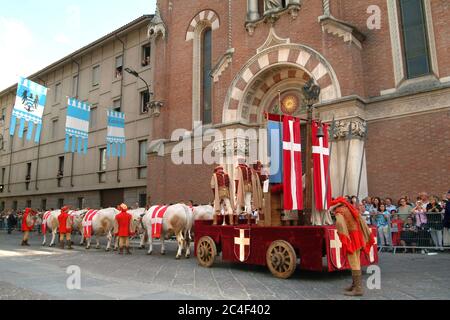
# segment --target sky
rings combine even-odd
[[[2,1],[0,11],[0,92],[16,83],[21,75],[26,77],[40,70],[101,37],[145,14],[151,14],[155,13],[156,0],[23,0],[19,1]]]

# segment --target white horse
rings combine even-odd
[[[162,219],[161,242],[161,254],[165,255],[166,252],[165,247],[165,240],[175,234],[178,245],[176,259],[180,259],[184,250],[186,250],[186,258],[190,258],[190,231],[193,225],[193,214],[191,209],[187,206],[183,204],[176,204],[168,207]],[[142,222],[146,230],[150,245],[148,255],[153,254],[153,247],[152,226],[153,228],[152,213],[160,206],[153,206],[147,211],[142,220]],[[145,240],[144,242],[144,248],[145,246]]]
[[[91,247],[91,240],[94,235],[96,239],[96,249],[100,249],[100,243],[99,238],[106,236],[108,241],[106,251],[110,251],[113,237],[112,232],[114,228],[115,216],[120,212],[115,208],[108,208],[106,209],[98,210],[94,217],[93,217],[91,221],[87,221],[88,217],[90,216],[89,212],[84,216],[82,224],[83,225],[82,232],[82,242],[85,238],[87,242],[86,247],[89,250]],[[88,225],[92,225],[92,233],[90,238],[85,233],[85,229]]]

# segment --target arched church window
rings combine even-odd
[[[212,67],[212,32],[211,28],[207,28],[203,31],[202,40],[202,89],[201,110],[201,114],[202,120],[204,124],[212,124],[212,79],[211,75]]]

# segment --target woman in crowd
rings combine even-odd
[[[358,209],[359,207],[359,201],[357,196],[352,196],[351,198],[351,202],[350,202],[354,207]]]
[[[375,215],[375,219],[378,230],[379,244],[381,246],[391,246],[390,229],[390,215],[386,208],[384,204],[381,204],[376,214]]]
[[[428,221],[427,218],[426,211],[423,206],[423,202],[420,200],[418,200],[415,207],[414,207],[412,211],[412,215],[415,220],[416,227],[419,229],[423,229],[425,228]]]
[[[430,198],[430,202],[427,206],[427,216],[428,226],[434,244],[437,250],[444,251],[443,246],[443,219],[442,208],[439,203],[437,197],[433,196]]]
[[[401,246],[406,247],[406,246],[410,247],[415,247],[417,244],[417,228],[414,223],[414,221],[412,217],[408,217],[406,222],[403,226],[403,230],[401,234],[401,240],[400,242]],[[415,249],[413,248],[411,252],[415,253]],[[405,247],[405,252],[406,254],[407,250]]]
[[[400,218],[405,222],[406,222],[407,218],[411,215],[412,211],[413,208],[409,205],[406,198],[404,197],[399,200],[399,202],[398,213]]]

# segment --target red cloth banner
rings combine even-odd
[[[302,169],[302,151],[300,125],[300,119],[289,116],[284,116],[283,123],[283,169],[284,203],[284,210],[303,210],[303,185],[302,180],[303,176]]]
[[[90,239],[92,236],[92,232],[93,228],[92,225],[92,221],[95,216],[98,212],[98,210],[89,210],[86,214],[82,222],[83,230],[83,234],[85,239]]]
[[[46,234],[47,228],[47,223],[49,216],[50,218],[51,212],[52,211],[48,211],[44,213],[43,217],[42,226],[41,224],[42,229],[42,233],[45,234]]]
[[[166,212],[168,208],[168,206],[156,206],[151,209],[152,211],[150,212],[151,216],[152,228],[152,238],[157,239],[161,238],[162,229],[163,225],[163,219]]]
[[[315,204],[317,211],[327,210],[330,208],[330,204],[332,200],[332,193],[329,166],[330,153],[329,142],[329,125],[323,124],[324,137],[322,138],[317,137],[318,131],[321,123],[314,121],[312,127],[312,148],[314,176],[314,182]]]

